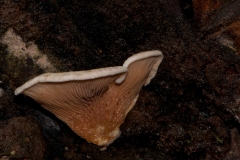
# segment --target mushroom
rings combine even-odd
[[[24,94],[32,98],[47,110],[51,112],[57,117],[68,125],[76,134],[90,142],[100,146],[107,146],[119,137],[121,133],[119,129],[120,125],[124,122],[125,117],[137,101],[138,95],[143,85],[147,85],[155,75],[160,64],[163,58],[162,52],[156,50],[154,51],[142,52],[134,55],[127,59],[122,66],[103,68],[86,71],[69,72],[59,73],[45,73],[30,80],[15,90],[15,95]]]

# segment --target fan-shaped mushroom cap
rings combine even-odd
[[[127,72],[127,68],[119,66],[117,67],[112,67],[96,69],[85,71],[77,71],[58,73],[46,73],[38,76],[28,81],[24,84],[16,89],[15,91],[15,95],[17,95],[21,93],[25,90],[33,86],[38,83],[51,82],[62,82],[77,81],[81,81],[95,79],[104,77],[108,77],[116,75],[117,76],[120,74],[125,73]]]
[[[43,74],[27,82],[15,90],[15,95],[22,93],[32,97],[46,109],[54,114],[63,121],[77,134],[88,141],[101,146],[107,146],[120,136],[119,127],[123,122],[127,114],[136,102],[139,93],[143,85],[149,83],[151,79],[155,76],[158,66],[164,57],[160,51],[152,51],[148,52],[144,52],[134,55],[126,60],[123,67],[113,67],[97,69],[88,71],[57,73],[51,73]]]
[[[149,84],[152,78],[155,77],[156,74],[159,66],[163,59],[163,55],[161,51],[157,50],[155,50],[151,51],[141,52],[130,57],[124,62],[123,66],[127,68],[128,68],[129,65],[134,62],[137,61],[144,59],[145,59],[156,56],[156,57],[160,57],[158,59],[158,61],[154,62],[154,65],[152,67],[148,77],[146,80],[144,85],[147,86],[145,85]],[[114,82],[118,83],[121,83],[125,78],[126,74],[125,74],[119,78]]]

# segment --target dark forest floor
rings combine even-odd
[[[162,0],[157,1],[153,0],[147,1],[100,0],[96,1],[54,0],[48,1],[20,0],[14,1],[0,0],[0,109],[0,159],[6,158],[23,160],[24,159],[104,159],[125,160],[157,159],[240,159],[239,136],[238,132],[240,119],[240,82],[239,33],[239,12],[236,8],[240,5],[240,1],[205,1],[200,3],[196,0],[181,2],[177,0],[166,1]],[[125,59],[138,52],[157,49],[164,53],[164,59],[155,78],[140,93],[137,103],[129,113],[124,123],[121,127],[122,136],[102,152],[101,147],[88,143],[78,136],[52,114],[44,110],[32,99],[22,95],[14,97],[14,90],[28,80],[42,73],[81,70],[121,65]]]

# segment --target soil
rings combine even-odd
[[[225,20],[217,15],[231,10],[231,6],[237,6],[240,1],[205,1],[201,3],[197,0],[144,1],[104,0],[92,1],[60,0],[42,1],[28,0],[0,0],[0,38],[10,31],[10,38],[16,36],[17,44],[25,45],[24,49],[20,49],[10,52],[9,44],[4,43],[2,38],[0,46],[0,159],[30,159],[35,160],[42,159],[46,160],[51,159],[59,160],[64,159],[91,159],[112,160],[129,159],[133,160],[146,159],[227,159],[240,159],[239,139],[240,119],[240,79],[239,34],[239,28],[232,24],[237,24],[238,11],[233,8],[231,17],[227,19],[229,27],[219,40],[219,31]],[[54,66],[54,72],[81,70],[121,65],[129,57],[137,52],[159,49],[164,53],[164,60],[160,66],[157,74],[150,84],[142,89],[137,102],[126,118],[121,128],[122,134],[115,142],[106,148],[102,148],[87,142],[76,134],[65,124],[45,110],[32,99],[23,95],[15,96],[13,91],[28,80],[48,70],[38,63],[40,59],[48,65]],[[37,46],[36,50],[42,53],[32,57],[30,49],[33,43]],[[214,12],[210,12],[207,8],[212,7],[215,3]],[[232,43],[226,45],[226,40]],[[22,56],[17,56],[20,51]]]

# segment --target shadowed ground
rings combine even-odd
[[[20,58],[16,56],[14,52],[10,52],[6,44],[1,43],[0,48],[0,86],[2,90],[0,101],[0,110],[1,128],[9,128],[8,125],[13,123],[19,127],[22,122],[14,120],[20,116],[37,126],[24,129],[29,133],[37,129],[37,139],[31,139],[32,149],[38,140],[47,145],[39,145],[42,155],[36,155],[34,149],[30,152],[20,151],[14,144],[9,150],[15,135],[5,141],[0,141],[0,156],[8,156],[13,149],[16,153],[11,157],[39,159],[139,159],[219,159],[235,157],[239,157],[239,146],[232,139],[238,139],[239,135],[234,128],[239,129],[240,105],[240,60],[237,47],[230,45],[222,45],[212,32],[203,28],[216,27],[216,34],[221,21],[218,15],[225,11],[238,1],[225,1],[216,6],[216,12],[209,14],[209,19],[200,16],[201,10],[196,10],[197,1],[185,1],[181,3],[177,0],[165,1],[125,1],[121,0],[109,1],[105,0],[95,1],[77,1],[71,0],[63,1],[59,0],[45,1],[12,1],[2,0],[0,7],[0,37],[4,36],[7,30],[11,27],[15,34],[20,36],[27,49],[33,42],[41,53],[39,57],[33,57],[28,54]],[[87,142],[74,134],[69,128],[50,113],[44,110],[30,98],[22,96],[14,97],[13,90],[31,78],[45,72],[37,63],[42,54],[47,56],[49,62],[59,71],[85,70],[103,67],[121,65],[127,57],[139,51],[160,49],[164,55],[164,59],[156,76],[148,86],[144,87],[140,93],[139,100],[130,112],[121,128],[122,136],[104,151],[100,151],[100,148]],[[235,33],[231,40],[237,42],[238,32],[234,29]],[[231,24],[235,24],[234,17],[231,17]],[[237,18],[239,12],[235,11],[233,15]],[[27,146],[22,140],[20,146]],[[0,132],[0,137],[7,134]],[[208,13],[203,7],[202,12]],[[22,149],[28,151],[28,147]],[[212,6],[205,2],[204,4]]]

